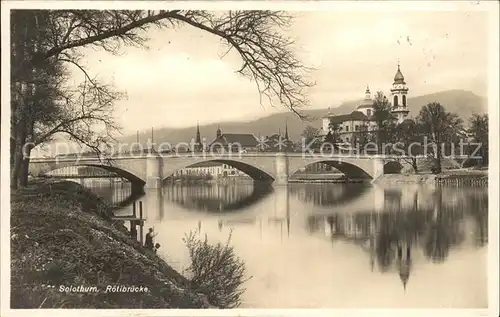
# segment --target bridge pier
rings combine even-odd
[[[146,183],[144,187],[147,189],[154,189],[162,187],[162,161],[163,163],[162,157],[155,152],[151,153],[150,151],[146,158]]]
[[[377,156],[373,158],[373,179],[372,181],[376,180],[379,177],[383,175],[384,175],[384,171],[385,159]]]
[[[274,184],[277,185],[286,185],[288,184],[289,172],[289,159],[287,154],[285,153],[277,153],[276,155],[275,166],[275,172],[276,178]]]

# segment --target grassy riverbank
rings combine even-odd
[[[153,253],[141,247],[139,243],[130,239],[126,229],[121,222],[111,221],[111,208],[107,203],[76,183],[69,182],[41,183],[32,183],[28,188],[15,191],[11,194],[12,211],[11,216],[11,308],[194,308],[209,307],[206,296],[193,292],[189,286],[190,282]],[[149,290],[143,292],[104,292],[108,286],[144,286]],[[60,286],[70,287],[87,286],[96,286],[99,292],[60,292]]]

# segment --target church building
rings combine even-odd
[[[356,138],[356,135],[366,131],[367,132],[376,131],[377,125],[374,119],[374,102],[369,87],[367,87],[364,99],[357,109],[349,114],[339,115],[335,115],[330,112],[323,118],[320,136],[324,137],[329,133],[335,132],[339,137],[341,142],[346,143],[353,143]],[[392,113],[397,120],[398,124],[408,118],[409,112],[407,102],[408,89],[398,62],[398,67],[394,79],[391,90]]]

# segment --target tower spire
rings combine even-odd
[[[398,124],[404,121],[408,117],[409,111],[407,104],[407,99],[408,89],[406,85],[405,79],[401,71],[400,66],[399,57],[397,63],[397,70],[394,79],[393,86],[391,90],[392,98],[392,112],[397,119]]]
[[[201,138],[199,126],[199,121],[197,121],[196,137],[195,144],[196,150],[199,150],[201,147]]]
[[[155,150],[154,149],[154,127],[151,127],[151,151]]]
[[[216,137],[218,138],[222,135],[219,123],[217,126]]]
[[[285,137],[284,135],[285,140],[288,140],[289,139],[288,132],[287,122],[287,118],[286,117],[285,126]]]
[[[371,94],[368,83],[366,88],[365,95],[365,100],[370,100],[371,98]]]

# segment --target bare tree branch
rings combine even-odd
[[[301,107],[308,105],[307,89],[314,84],[305,79],[311,68],[305,67],[295,56],[293,40],[283,35],[283,31],[291,25],[292,16],[280,11],[239,11],[219,12],[171,10],[19,10],[13,12],[11,19],[12,40],[11,45],[11,87],[13,95],[11,106],[13,127],[11,135],[16,142],[13,152],[17,153],[16,163],[20,161],[19,152],[27,139],[35,140],[37,145],[51,140],[55,134],[63,133],[79,143],[94,149],[107,144],[113,139],[112,132],[119,130],[112,116],[114,102],[121,98],[121,94],[93,78],[80,61],[81,49],[86,47],[102,49],[113,54],[119,54],[123,45],[146,47],[147,32],[151,27],[166,28],[188,25],[217,36],[228,48],[222,57],[226,56],[234,48],[243,62],[237,72],[255,81],[262,106],[264,95],[273,107],[278,104],[287,108],[303,119],[308,118],[299,112]],[[75,66],[84,76],[83,84],[75,88],[70,87],[62,71],[70,65]],[[102,133],[96,133],[95,125],[101,125]],[[14,179],[18,169],[15,168],[11,178]]]

